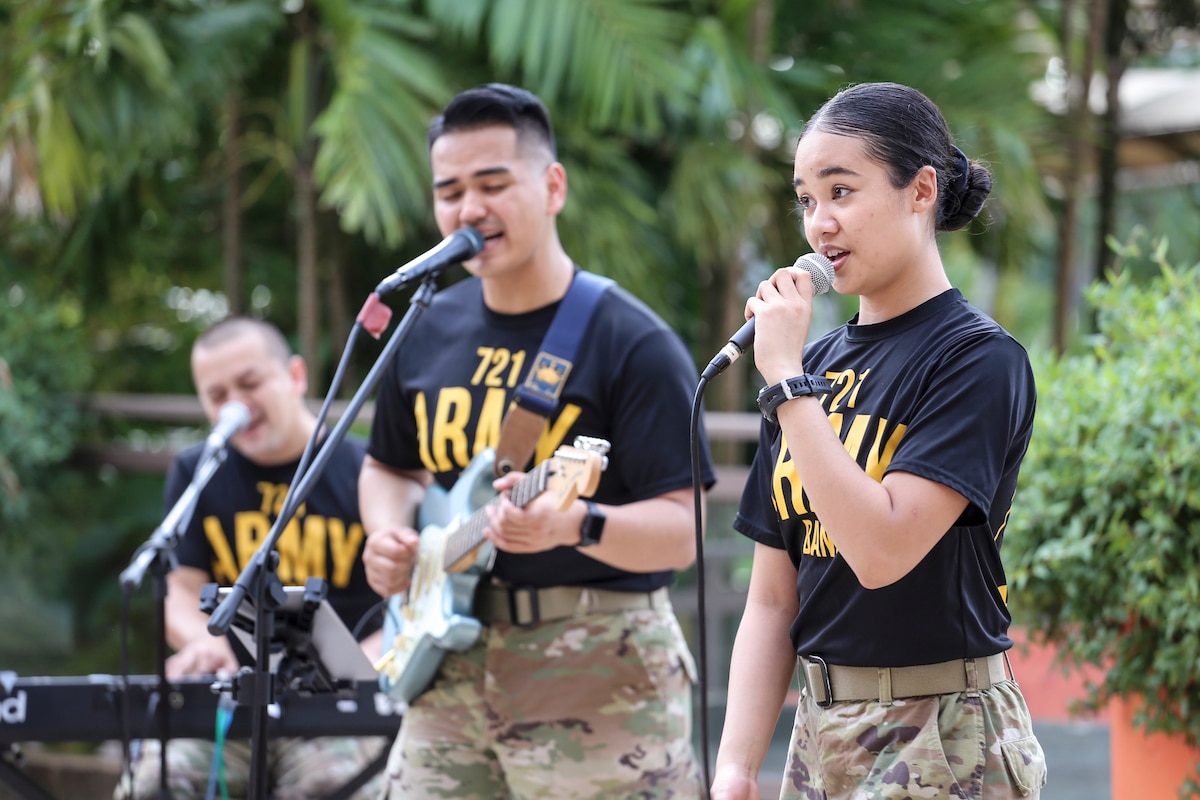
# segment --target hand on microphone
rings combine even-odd
[[[818,280],[824,277],[821,267],[830,262],[816,255],[822,261],[813,262],[818,268],[811,271],[805,269],[811,279],[813,292],[809,294],[804,284],[808,282],[795,267],[778,270],[767,280],[760,283],[756,295],[747,300],[747,314],[757,319],[758,338],[755,348],[755,365],[768,385],[803,373],[803,353],[812,319],[812,297],[819,293]]]
[[[778,296],[777,281],[781,279],[790,283],[793,292],[798,292],[793,271],[799,269],[810,276],[814,296],[826,293],[831,288],[834,275],[832,263],[825,257],[816,253],[802,255],[790,268],[777,270],[770,279],[761,283],[757,294],[747,301],[748,320],[730,339],[728,344],[714,357],[702,375],[702,379],[709,380],[725,370],[750,347],[755,338],[755,310],[751,304],[757,301],[762,302],[765,287],[771,287]]]

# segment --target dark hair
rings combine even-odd
[[[234,315],[218,321],[198,336],[193,345],[193,351],[200,349],[210,349],[247,334],[253,333],[258,335],[272,354],[282,363],[287,363],[292,354],[292,350],[285,337],[276,326],[266,321],[250,317]]]
[[[805,124],[801,137],[816,130],[863,139],[866,154],[885,166],[896,189],[907,186],[923,166],[932,166],[937,173],[939,204],[935,226],[937,231],[951,231],[963,228],[981,212],[992,187],[992,176],[984,165],[968,160],[955,145],[945,120],[937,106],[920,91],[900,84],[883,82],[860,84],[843,89],[821,106]]]
[[[454,97],[439,116],[435,117],[428,130],[428,146],[432,148],[436,140],[443,134],[458,131],[472,130],[493,125],[502,125],[515,129],[519,140],[524,142],[533,141],[545,146],[553,159],[557,158],[556,143],[548,111],[540,99],[526,90],[500,83],[491,83],[467,90]]]

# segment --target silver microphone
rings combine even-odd
[[[729,341],[711,361],[702,374],[702,379],[707,381],[724,371],[751,346],[754,336],[754,318],[751,318],[731,337]],[[830,290],[834,276],[832,261],[822,255],[815,253],[808,253],[798,258],[792,266],[801,269],[810,274],[815,296],[825,294]]]
[[[251,418],[251,413],[247,406],[237,401],[231,401],[222,406],[217,420],[206,439],[205,448],[206,453],[213,453],[225,447],[230,439],[239,432],[248,426]]]

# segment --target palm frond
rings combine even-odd
[[[691,79],[678,57],[695,19],[685,4],[668,0],[497,0],[488,4],[475,0],[450,0],[431,4],[429,15],[449,32],[466,37],[483,36],[488,60],[500,75],[513,75],[515,81],[539,95],[551,106],[569,99],[577,114],[589,127],[652,137],[664,131],[668,111],[688,104]]]
[[[368,240],[394,248],[407,237],[412,221],[427,218],[429,184],[425,140],[426,127],[440,104],[452,93],[442,78],[440,67],[423,39],[432,29],[421,20],[375,8],[364,8],[354,25],[345,25],[330,52],[337,83],[332,99],[313,126],[321,141],[314,169],[324,207],[336,210],[346,231],[361,231]]]

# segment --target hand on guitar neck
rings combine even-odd
[[[482,626],[470,614],[475,587],[494,559],[495,548],[486,533],[494,516],[496,528],[504,530],[503,541],[534,548],[514,552],[533,552],[562,544],[572,544],[578,539],[545,544],[553,526],[545,522],[545,515],[567,509],[578,497],[590,497],[595,491],[606,463],[607,442],[579,437],[573,447],[560,447],[553,456],[525,474],[511,474],[494,481],[493,464],[496,454],[490,449],[476,456],[449,492],[439,497],[435,489],[422,507],[420,541],[411,583],[406,594],[390,597],[384,625],[384,646],[392,645],[377,664],[382,688],[395,699],[408,703],[423,690],[433,678],[446,650],[465,650],[475,642]],[[496,496],[496,487],[506,487],[504,497]],[[539,509],[529,510],[537,502]]]
[[[509,493],[526,477],[525,473],[511,472],[494,481],[493,487],[501,494],[485,507],[486,519],[485,537],[499,550],[512,553],[538,553],[562,546],[573,546],[579,542],[582,516],[584,512],[582,505],[574,502],[577,497],[589,497],[592,492],[578,491],[569,499],[548,491],[540,494],[526,505],[520,505],[512,499]],[[579,505],[580,514],[566,514],[575,505]]]

